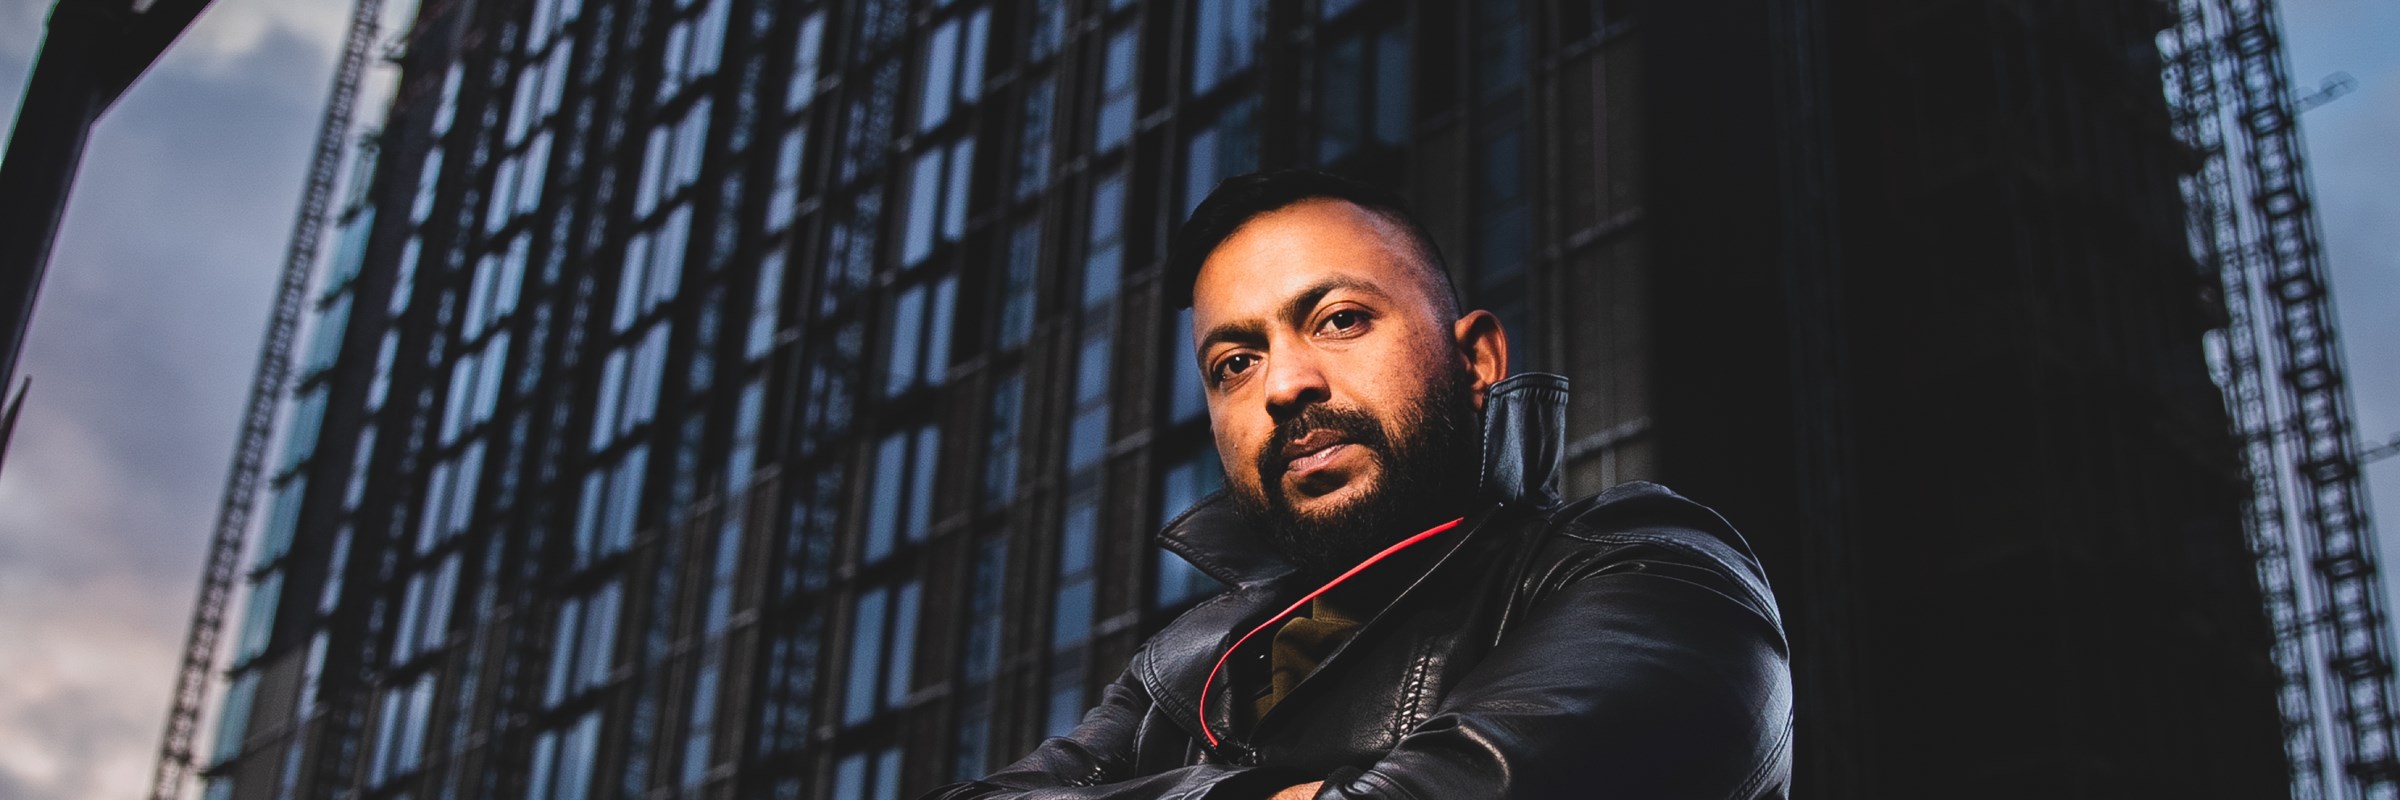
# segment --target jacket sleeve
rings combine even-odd
[[[1629,544],[1648,555],[1589,567],[1533,605],[1516,627],[1453,689],[1442,705],[1369,769],[1328,779],[1318,798],[1585,797],[1670,798],[1782,798],[1788,793],[1792,712],[1788,648],[1770,602],[1710,558],[1653,541]]]
[[[1214,798],[1226,800],[1256,800],[1284,787],[1316,779],[1283,770],[1208,764],[1187,766],[1148,775],[1131,775],[1135,742],[1152,703],[1130,669],[1105,688],[1102,699],[1066,736],[1049,738],[1026,757],[982,779],[943,786],[924,796],[924,800],[1147,800],[1151,798]]]

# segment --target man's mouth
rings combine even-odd
[[[1283,447],[1279,454],[1284,463],[1284,477],[1288,480],[1305,480],[1314,473],[1332,464],[1358,445],[1342,440],[1334,431],[1319,429],[1289,443]]]

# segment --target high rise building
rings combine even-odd
[[[2200,345],[2218,318],[2185,243],[2155,38],[2161,4],[1798,0],[1410,2],[1399,0],[429,0],[391,49],[401,77],[379,130],[361,144],[268,499],[207,776],[214,798],[649,797],[897,798],[1004,763],[1072,724],[1147,634],[1215,588],[1148,538],[1160,523],[1221,483],[1186,331],[1161,272],[1167,233],[1220,178],[1261,167],[1317,164],[1399,188],[1426,216],[1470,305],[1494,309],[1512,332],[1514,365],[1572,377],[1569,494],[1653,478],[1723,510],[1756,544],[1785,607],[1800,695],[1798,782],[1805,796],[2273,796],[2287,785],[2267,627],[2243,546],[2241,465]]]

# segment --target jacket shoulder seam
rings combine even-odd
[[[1710,552],[1711,548],[1694,543],[1686,537],[1669,536],[1637,530],[1592,534],[1561,530],[1560,535],[1580,541],[1596,544],[1650,544],[1694,557],[1736,586],[1744,599],[1780,628],[1782,622],[1779,609],[1753,582],[1761,579],[1754,574],[1754,569],[1730,561],[1722,554]]]

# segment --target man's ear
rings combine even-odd
[[[1486,389],[1509,375],[1507,362],[1508,352],[1507,334],[1496,316],[1486,310],[1475,310],[1467,313],[1454,323],[1453,333],[1457,352],[1463,364],[1474,377],[1473,392],[1477,409],[1482,410]]]

